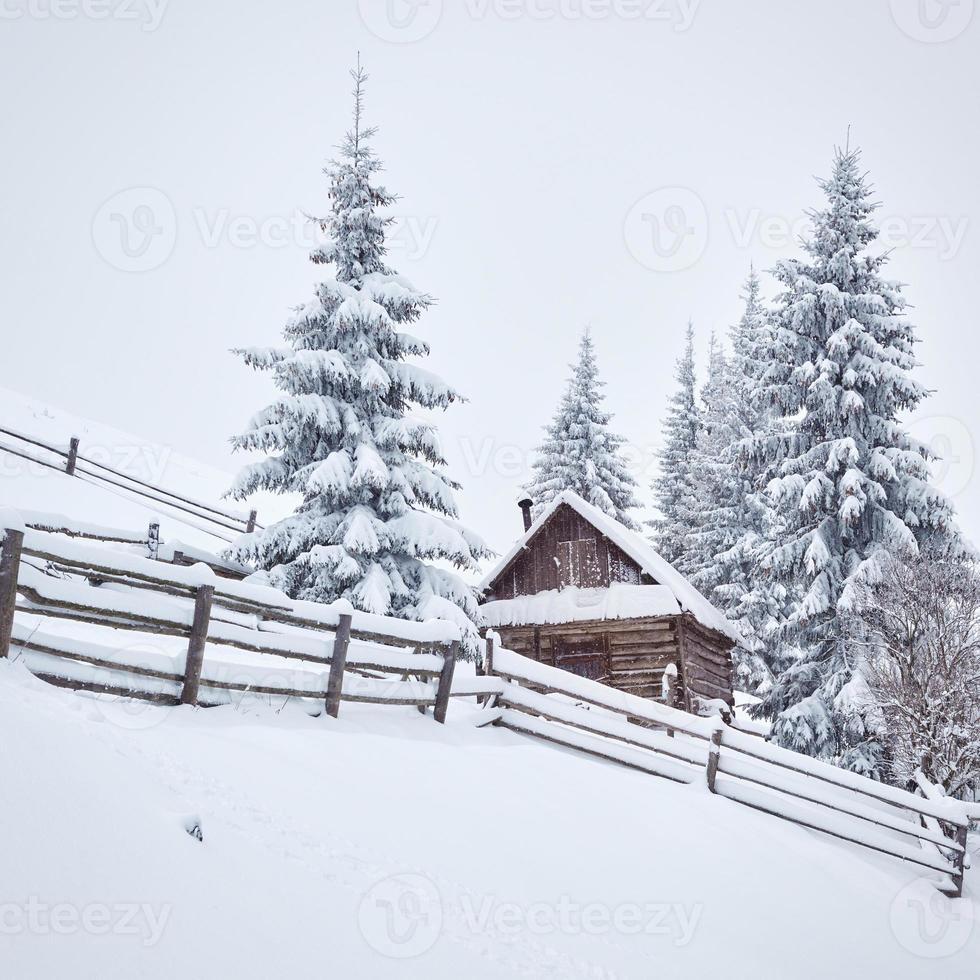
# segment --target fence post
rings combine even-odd
[[[350,637],[352,618],[351,614],[341,614],[335,636],[331,657],[327,692],[325,702],[327,715],[334,718],[338,718],[343,683],[343,679]]]
[[[674,707],[675,698],[674,687],[672,680],[676,679],[676,665],[671,664],[664,670],[661,681],[661,692],[663,700],[666,706],[670,707]],[[674,729],[667,727],[666,731],[667,737],[674,738]],[[674,673],[669,669],[674,666]]]
[[[9,655],[17,593],[17,584],[24,533],[19,530],[7,529],[3,540],[2,551],[0,555],[0,659],[5,658]]]
[[[194,613],[186,660],[183,686],[179,703],[194,705],[197,701],[214,590],[213,585],[202,585],[197,588]]]
[[[257,518],[257,510],[251,509],[246,526],[246,533],[250,534],[254,532],[256,528]]]
[[[492,634],[488,634],[486,638],[486,644],[485,655],[481,662],[478,658],[476,666],[476,676],[493,676],[493,668],[494,639]],[[489,701],[490,695],[479,694],[477,698],[477,702],[482,705]]]
[[[444,655],[444,663],[439,679],[434,710],[434,718],[439,723],[444,723],[446,716],[454,673],[456,659],[458,654],[459,642],[454,640]]]
[[[722,729],[719,727],[714,730],[711,735],[707,764],[707,782],[708,788],[711,793],[716,793],[715,784],[720,758],[720,750],[722,739]]]
[[[427,706],[424,704],[417,704],[417,711],[424,716],[427,712]],[[420,655],[426,651],[420,646],[418,646],[413,649],[413,655]],[[411,679],[411,673],[406,673],[402,679],[407,680]]]
[[[79,445],[79,437],[71,437],[69,447],[66,469],[67,475],[72,476],[75,474]]]
[[[153,560],[157,560],[159,551],[159,537],[160,527],[159,523],[150,523],[148,530],[148,557]]]
[[[962,897],[964,881],[967,840],[969,820],[965,825],[957,828],[955,840],[957,845],[962,848],[954,856],[955,873],[951,876],[954,890],[952,897]]]

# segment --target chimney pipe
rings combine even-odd
[[[525,495],[518,500],[518,505],[522,511],[524,530],[526,532],[530,529],[532,522],[531,510],[533,502],[530,498]]]

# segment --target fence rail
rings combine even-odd
[[[206,566],[178,567],[34,528],[5,528],[0,559],[0,659],[16,647],[20,659],[39,677],[62,686],[162,703],[211,705],[225,703],[234,692],[321,700],[327,713],[336,717],[341,701],[415,706],[424,711],[431,706],[437,722],[445,720],[459,645],[459,630],[445,622],[415,623],[355,612],[345,603],[329,605],[293,601],[274,589],[218,578]],[[22,621],[24,614],[98,626],[106,641],[90,642],[43,631]],[[119,649],[119,631],[187,639],[185,651]]]
[[[481,688],[491,723],[682,783],[704,782],[710,792],[781,819],[902,860],[940,875],[942,890],[961,896],[967,859],[966,836],[972,813],[966,805],[934,793],[919,796],[773,745],[752,734],[727,725],[719,718],[703,718],[623,692],[497,647],[493,633],[488,638]]]
[[[173,491],[129,475],[84,455],[80,438],[72,437],[66,448],[8,428],[0,427],[0,436],[15,440],[19,445],[15,446],[0,442],[0,451],[96,485],[109,486],[202,521],[211,526],[200,528],[222,540],[232,541],[221,532],[230,531],[236,534],[250,533],[263,527],[257,521],[257,511],[253,509],[246,515],[201,501],[191,496]],[[38,448],[63,460],[63,464],[40,458],[24,446]]]
[[[101,544],[138,546],[146,549],[147,556],[156,561],[182,566],[204,563],[216,574],[225,578],[242,579],[252,574],[252,569],[202,549],[179,542],[161,543],[160,538],[160,526],[156,523],[149,524],[146,531],[139,532],[72,520],[63,515],[30,511],[17,511],[21,521],[27,529],[44,532],[82,541],[97,542]]]

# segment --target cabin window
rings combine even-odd
[[[588,588],[599,588],[602,584],[597,558],[596,540],[592,538],[571,541],[559,542],[558,548],[559,564],[559,584],[561,588],[570,586]]]

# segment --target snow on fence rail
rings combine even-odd
[[[233,540],[212,529],[218,528],[238,534],[251,533],[262,526],[257,523],[257,512],[253,509],[247,515],[200,501],[190,496],[163,488],[131,476],[88,457],[82,453],[80,438],[72,437],[67,447],[59,446],[8,428],[0,427],[0,434],[21,444],[16,447],[0,442],[1,451],[97,485],[110,486],[193,517],[210,525],[201,529],[225,541]],[[41,458],[25,446],[35,447],[64,460],[63,464]]]
[[[488,636],[481,689],[490,722],[682,783],[704,781],[711,792],[773,816],[900,859],[941,875],[940,886],[951,894],[961,896],[967,859],[966,836],[972,813],[966,805],[934,793],[919,796],[784,749],[723,723],[721,719],[700,717],[604,685],[497,647],[494,633]]]
[[[341,701],[413,705],[424,711],[431,706],[437,721],[444,722],[461,635],[455,624],[439,621],[416,623],[357,612],[346,602],[329,605],[293,601],[278,590],[217,577],[206,565],[171,566],[127,552],[110,549],[35,528],[5,526],[0,551],[0,659],[17,647],[19,659],[41,678],[61,686],[157,702],[209,705],[226,703],[234,692],[320,699],[335,718]],[[103,627],[102,636],[118,636],[117,630],[188,639],[186,650],[131,650],[42,631],[21,621],[24,614]]]
[[[18,523],[29,529],[105,544],[138,546],[147,549],[147,556],[159,561],[179,565],[205,564],[221,577],[243,579],[252,573],[251,569],[202,549],[175,541],[164,543],[160,541],[160,526],[156,523],[149,524],[145,533],[74,520],[63,515],[44,512],[20,510],[16,512]]]

